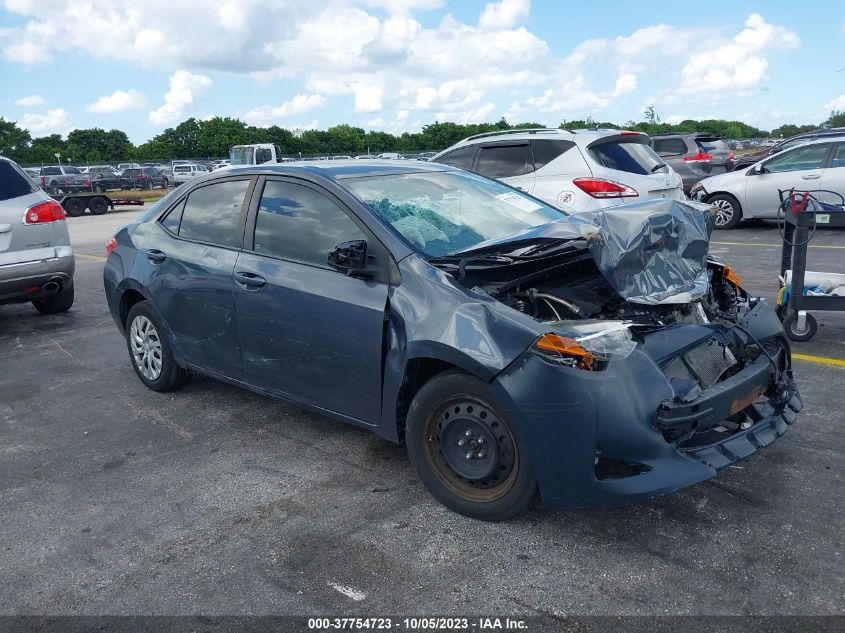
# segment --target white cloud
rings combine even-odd
[[[733,95],[738,92],[748,91],[761,85],[765,78],[768,67],[767,52],[795,48],[800,40],[795,33],[784,27],[768,24],[761,15],[754,13],[746,21],[745,28],[729,42],[717,48],[710,48],[691,56],[681,72],[682,81],[678,92],[689,94],[706,94],[711,97],[721,94]]]
[[[212,80],[207,76],[191,73],[185,70],[178,70],[169,79],[170,89],[164,96],[165,103],[160,107],[149,114],[149,122],[158,126],[177,121],[189,110],[197,96],[209,88],[212,84]]]
[[[113,94],[101,97],[96,101],[86,107],[87,112],[106,114],[126,111],[136,109],[142,109],[147,107],[147,99],[143,94],[133,89],[127,91],[117,90]]]
[[[633,92],[637,87],[637,75],[630,73],[623,73],[617,78],[612,97],[617,97],[627,93]]]
[[[519,120],[550,119],[549,113],[577,119],[612,107],[616,101],[639,102],[646,84],[650,103],[673,113],[709,110],[763,87],[776,53],[799,44],[796,34],[753,13],[740,28],[726,26],[731,20],[712,20],[714,26],[655,24],[631,31],[614,24],[618,37],[582,40],[576,28],[564,29],[568,51],[555,55],[545,41],[529,28],[530,0],[487,0],[475,20],[464,21],[449,13],[423,19],[423,12],[443,8],[444,0],[223,0],[197,10],[195,1],[146,0],[118,3],[107,0],[5,0],[6,11],[17,15],[16,26],[0,28],[0,54],[10,62],[33,64],[49,61],[58,52],[83,62],[91,57],[141,68],[182,69],[172,76],[170,91],[148,119],[156,126],[172,123],[192,112],[201,93],[210,88],[209,70],[225,71],[277,86],[282,78],[286,92],[270,105],[250,103],[242,108],[253,123],[300,115],[305,98],[322,99],[316,107],[335,106],[340,118],[352,114],[350,123],[379,119],[396,128],[442,115],[452,120],[471,120],[482,115]]]
[[[501,0],[498,2],[491,2],[486,5],[479,19],[479,27],[485,30],[495,30],[508,29],[512,28],[526,19],[530,11],[531,0]]]
[[[823,107],[827,110],[835,110],[840,111],[845,110],[845,94],[838,97],[827,103]]]
[[[295,96],[290,100],[283,103],[279,106],[274,107],[270,106],[263,106],[250,111],[244,117],[248,123],[253,124],[265,123],[287,118],[288,117],[302,114],[325,104],[326,99],[323,95],[311,94],[300,94]]]
[[[53,134],[59,134],[64,135],[72,129],[68,112],[61,108],[48,110],[46,114],[28,113],[24,114],[17,122],[19,126],[26,129],[34,136],[43,136]]]
[[[46,102],[44,98],[38,95],[33,95],[21,98],[15,101],[15,105],[26,107],[34,107],[42,105]]]

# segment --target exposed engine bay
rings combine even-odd
[[[576,242],[570,245],[568,251],[553,258],[544,258],[538,261],[515,262],[506,266],[465,267],[462,282],[467,287],[480,289],[505,304],[538,320],[550,322],[577,319],[608,319],[629,321],[636,326],[663,326],[675,323],[689,323],[702,324],[713,322],[735,323],[740,305],[748,306],[749,297],[735,282],[731,269],[714,260],[708,260],[707,273],[709,281],[707,294],[695,301],[687,303],[638,304],[628,301],[615,290],[601,273],[585,244]]]

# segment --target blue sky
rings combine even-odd
[[[644,105],[652,103],[664,121],[711,117],[740,119],[768,130],[787,122],[818,123],[834,108],[845,110],[845,62],[845,3],[839,2],[633,2],[570,3],[548,0],[453,1],[439,0],[191,0],[4,0],[0,15],[0,116],[17,121],[35,136],[94,126],[123,129],[138,143],[188,117],[235,116],[254,124],[306,129],[346,122],[369,129],[410,132],[431,121],[537,121],[551,125],[584,117],[621,122],[640,119]]]

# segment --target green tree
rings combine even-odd
[[[56,164],[55,154],[59,153],[65,158],[67,154],[66,143],[59,134],[54,134],[48,136],[36,138],[31,141],[30,146],[27,151],[25,161],[34,164]]]
[[[28,131],[17,126],[16,122],[11,121],[7,121],[2,117],[0,117],[0,155],[6,156],[16,161],[22,161],[26,160],[27,147],[31,138]]]
[[[661,120],[659,116],[656,112],[653,104],[651,104],[646,107],[644,111],[645,121],[650,124],[658,124]]]
[[[363,129],[345,124],[330,127],[326,132],[328,145],[327,150],[329,153],[358,154],[364,150],[366,133]]]
[[[75,129],[68,134],[67,141],[67,153],[74,161],[91,163],[95,162],[124,160],[132,154],[133,146],[125,132],[114,129],[108,132],[100,128],[91,128],[89,129]]]
[[[845,111],[832,110],[829,117],[821,126],[827,128],[841,127],[845,127]]]
[[[234,145],[252,143],[246,124],[238,119],[215,117],[198,123],[198,130],[196,140],[196,150],[199,156],[208,157],[220,157],[229,155],[230,148]]]

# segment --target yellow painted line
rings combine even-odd
[[[845,367],[845,360],[833,358],[793,353],[791,358],[799,360],[816,363],[830,366]]]
[[[779,248],[783,244],[756,243],[738,242],[723,242],[711,241],[711,244],[726,245],[748,246],[767,247],[772,247]],[[845,249],[845,245],[814,245],[810,244],[807,248],[828,249]]]
[[[105,257],[87,254],[76,252],[75,256],[79,258],[92,260],[97,261],[105,262],[106,258]]]

